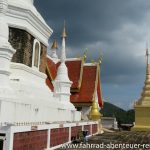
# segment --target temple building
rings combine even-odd
[[[141,93],[141,97],[137,102],[136,101],[134,106],[135,110],[135,125],[132,129],[132,130],[139,131],[150,131],[150,71],[149,56],[149,52],[147,48],[146,53],[146,58],[147,56],[146,63],[146,75],[145,84],[143,88],[142,95]]]
[[[88,130],[88,137],[99,132],[100,119],[101,115],[99,111],[100,107],[103,107],[103,104],[100,81],[100,61],[95,63],[86,63],[86,56],[79,58],[66,58],[66,39],[67,37],[65,24],[61,36],[62,41],[61,48],[61,55],[60,59],[57,55],[56,49],[58,48],[56,39],[53,44],[50,57],[47,53],[49,45],[48,41],[53,32],[53,31],[47,24],[43,18],[35,8],[33,0],[0,0],[0,80],[0,150],[47,150],[54,149],[65,143],[70,143],[72,138],[78,136],[79,131]]]
[[[86,63],[86,56],[84,53],[84,56],[79,58],[67,58],[65,62],[68,69],[68,73],[69,79],[73,82],[71,86],[71,91],[70,102],[74,104],[74,105],[77,109],[78,110],[82,112],[82,119],[85,120],[89,120],[90,116],[91,106],[96,104],[96,108],[103,107],[102,95],[101,94],[100,75],[100,64],[101,62],[90,63]],[[54,91],[53,81],[56,77],[58,68],[60,64],[60,60],[58,58],[56,51],[58,47],[55,39],[52,45],[51,50],[52,51],[51,56],[47,57],[47,65],[46,69],[47,77],[46,82],[51,91]]]

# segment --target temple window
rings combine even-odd
[[[32,67],[36,69],[39,69],[40,63],[40,59],[41,47],[40,42],[36,39],[34,40],[33,49],[32,62]]]

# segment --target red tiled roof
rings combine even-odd
[[[95,66],[84,66],[83,69],[83,77],[81,86],[80,91],[81,92],[76,93],[72,93],[71,96],[71,102],[74,103],[91,103],[93,99],[95,87],[96,75],[97,71],[97,67]]]
[[[66,61],[66,65],[68,69],[68,74],[69,78],[73,83],[71,87],[71,89],[79,89],[81,84],[82,78],[82,73],[83,67],[82,69],[83,61],[80,59],[76,59],[78,60],[68,60]],[[50,86],[51,91],[53,89],[53,85],[49,83],[54,79],[55,79],[57,73],[57,69],[60,64],[60,62],[59,62],[56,64],[51,60],[48,58],[47,59],[47,68],[48,66],[46,73],[47,71],[48,76],[47,80],[50,80],[50,81],[49,81],[46,82],[48,86]]]
[[[68,71],[69,79],[74,82],[73,83],[71,87],[71,102],[75,104],[78,103],[82,104],[83,103],[92,103],[96,90],[97,90],[98,98],[98,102],[100,107],[102,107],[103,103],[101,94],[100,77],[99,65],[83,66],[83,61],[81,60],[68,60],[67,59],[66,64],[68,68]],[[54,88],[52,83],[52,80],[55,79],[56,75],[57,69],[60,63],[55,64],[53,61],[48,58],[47,59],[47,70],[46,72],[48,76],[46,80],[46,83],[53,92]],[[79,89],[75,91],[73,89]]]
[[[82,60],[78,60],[76,61],[66,61],[66,64],[68,68],[68,72],[69,78],[72,82],[73,80],[73,83],[71,87],[72,89],[76,89],[80,88],[79,85],[80,87],[79,83],[80,84],[82,77],[82,75],[80,79],[80,74],[82,74],[82,70],[81,72],[82,68],[82,62],[83,64]]]

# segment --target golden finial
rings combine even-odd
[[[101,64],[102,62],[102,55],[100,55],[98,59],[98,63]]]
[[[64,26],[62,34],[62,36],[60,37],[65,38],[67,37],[66,30],[66,24],[64,20]]]
[[[85,49],[83,56],[84,62],[85,62],[87,58],[87,54],[88,50],[86,47],[86,51]]]
[[[149,63],[149,55],[148,44],[146,42],[146,52],[147,62],[147,66]]]
[[[58,49],[58,45],[56,39],[53,41],[52,47],[51,45],[51,49]]]
[[[99,53],[98,63],[101,64],[102,62],[103,55],[102,54],[102,50],[100,48],[100,55]]]

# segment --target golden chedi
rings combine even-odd
[[[99,111],[99,108],[97,102],[94,100],[92,103],[91,110],[89,114],[89,119],[92,120],[96,121],[99,120],[102,115],[101,114]]]
[[[150,131],[150,70],[149,57],[149,53],[147,48],[146,53],[147,60],[146,67],[146,78],[144,87],[142,92],[141,97],[135,104],[134,106],[135,110],[135,125],[132,129],[132,130],[139,131]]]

